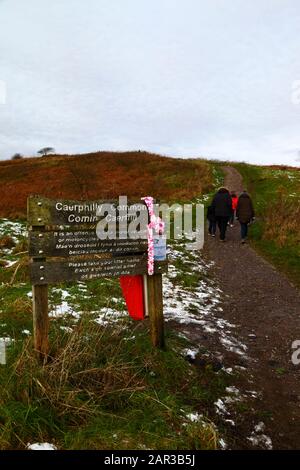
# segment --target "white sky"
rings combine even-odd
[[[15,152],[34,155],[43,146],[53,146],[58,153],[80,153],[99,150],[126,150],[141,149],[176,156],[227,158],[255,163],[276,163],[300,165],[300,0],[32,0],[0,0],[0,158],[8,158]],[[6,86],[6,102],[1,104],[1,100]]]

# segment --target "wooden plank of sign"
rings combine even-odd
[[[34,346],[40,360],[44,361],[46,359],[49,349],[49,341],[48,337],[49,329],[48,304],[48,285],[32,285],[33,316]]]
[[[119,201],[115,200],[107,201],[102,200],[88,201],[60,200],[53,200],[39,196],[30,196],[27,201],[27,216],[28,224],[32,226],[58,226],[62,225],[73,226],[78,226],[83,225],[87,227],[96,225],[98,219],[96,215],[97,209],[104,204],[108,207],[112,207],[116,209],[118,207]],[[147,207],[143,201],[139,200],[140,201],[127,201],[127,205],[136,207],[136,211],[147,211]],[[114,212],[116,217],[126,215],[119,209]]]
[[[128,275],[139,275],[147,273],[147,254],[143,255],[105,258],[95,258],[85,259],[81,258],[67,259],[64,261],[52,259],[45,262],[39,262],[35,261],[30,264],[30,276],[32,284],[51,284],[66,281],[85,281],[105,277]],[[166,262],[155,262],[155,272],[165,272],[167,264]]]
[[[152,345],[155,347],[164,348],[165,345],[164,332],[163,301],[162,284],[162,274],[157,273],[147,277],[148,307],[149,318],[150,320],[150,326]]]
[[[101,240],[97,237],[95,230],[72,231],[52,231],[54,232],[32,231],[29,232],[29,257],[40,257],[42,255],[46,257],[63,257],[85,255],[103,253],[109,253],[121,255],[131,253],[143,253],[147,251],[148,247],[147,239],[118,239],[120,238]]]

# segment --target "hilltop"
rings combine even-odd
[[[137,198],[149,195],[166,201],[175,200],[189,200],[199,195],[210,191],[213,187],[212,167],[207,161],[173,158],[138,151],[136,152],[101,152],[78,155],[54,155],[37,158],[27,158],[14,161],[0,161],[0,217],[19,217],[24,218],[26,214],[26,201],[29,194],[40,194],[46,197],[53,198],[86,199],[109,199],[122,195]]]

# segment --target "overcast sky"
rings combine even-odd
[[[176,156],[227,158],[255,163],[276,163],[300,165],[300,0],[49,0],[0,0],[0,159],[8,158],[16,152],[32,156],[43,146],[53,146],[58,153],[80,153],[99,150],[122,150],[141,149]]]

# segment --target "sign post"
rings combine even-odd
[[[148,243],[141,230],[140,237],[128,238],[129,226],[132,216],[119,223],[115,237],[102,239],[98,237],[97,226],[98,219],[97,215],[99,207],[111,205],[116,214],[115,219],[120,221],[118,201],[76,201],[62,200],[56,201],[37,196],[29,196],[28,201],[29,248],[30,262],[29,266],[33,292],[33,312],[34,346],[40,358],[45,360],[49,351],[48,334],[49,329],[48,308],[48,285],[68,281],[86,281],[103,277],[142,275],[146,278],[147,287],[144,292],[144,300],[149,315],[152,344],[156,347],[164,347],[163,309],[162,294],[162,273],[167,271],[167,261],[159,257],[154,264],[154,273],[151,277],[147,273],[147,257]],[[147,211],[145,204],[140,202],[134,204],[141,211]]]
[[[164,328],[163,307],[162,284],[162,274],[154,274],[150,276],[147,275],[148,306],[149,317],[150,323],[150,327],[152,343],[154,347],[164,348],[165,344],[164,335]]]

